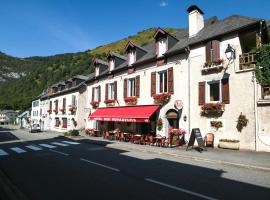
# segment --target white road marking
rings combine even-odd
[[[4,156],[9,154],[5,151],[1,149],[0,150],[0,156]]]
[[[39,146],[45,147],[50,149],[55,148],[57,148],[55,146],[47,144],[39,144]]]
[[[91,161],[87,160],[83,158],[80,158],[81,161],[87,162],[95,165],[109,169],[114,171],[119,172],[120,170],[116,168],[115,168],[105,165]]]
[[[69,154],[58,151],[50,149],[50,151],[57,153],[62,155],[69,156]]]
[[[61,146],[68,146],[70,145],[58,142],[53,142],[50,144]]]
[[[42,148],[32,145],[30,145],[26,146],[26,147],[32,150],[37,151],[42,150]]]
[[[18,147],[12,147],[14,148],[9,148],[12,150],[16,152],[17,153],[25,153],[26,151]]]
[[[68,144],[72,144],[76,145],[81,144],[79,142],[65,141],[61,141]]]
[[[171,185],[161,182],[148,178],[145,178],[146,181],[151,182],[156,184],[161,185],[165,187],[169,188],[182,192],[195,196],[205,199],[210,200],[217,200],[216,198],[210,197],[205,195],[190,191],[191,190],[188,190],[181,188]]]

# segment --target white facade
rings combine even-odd
[[[41,118],[41,112],[40,99],[39,99],[32,101],[32,106],[31,115],[31,119],[30,117],[31,124],[39,124],[40,126]]]

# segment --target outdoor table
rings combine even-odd
[[[139,144],[141,139],[141,135],[139,134],[135,134],[133,140],[134,138],[133,142],[136,143],[138,143]]]

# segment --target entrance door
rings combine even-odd
[[[168,121],[170,127],[178,129],[179,127],[179,116],[178,112],[173,109],[171,109],[166,113],[166,117]]]

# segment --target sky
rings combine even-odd
[[[143,30],[154,27],[184,28],[188,26],[188,14],[186,10],[189,6],[195,4],[203,10],[205,19],[215,15],[220,19],[236,14],[270,20],[270,0],[259,0],[255,1],[247,0],[134,0],[40,0],[0,0],[0,51],[10,55],[19,57],[40,56],[45,56],[63,53],[70,53],[88,50],[135,34]]]

